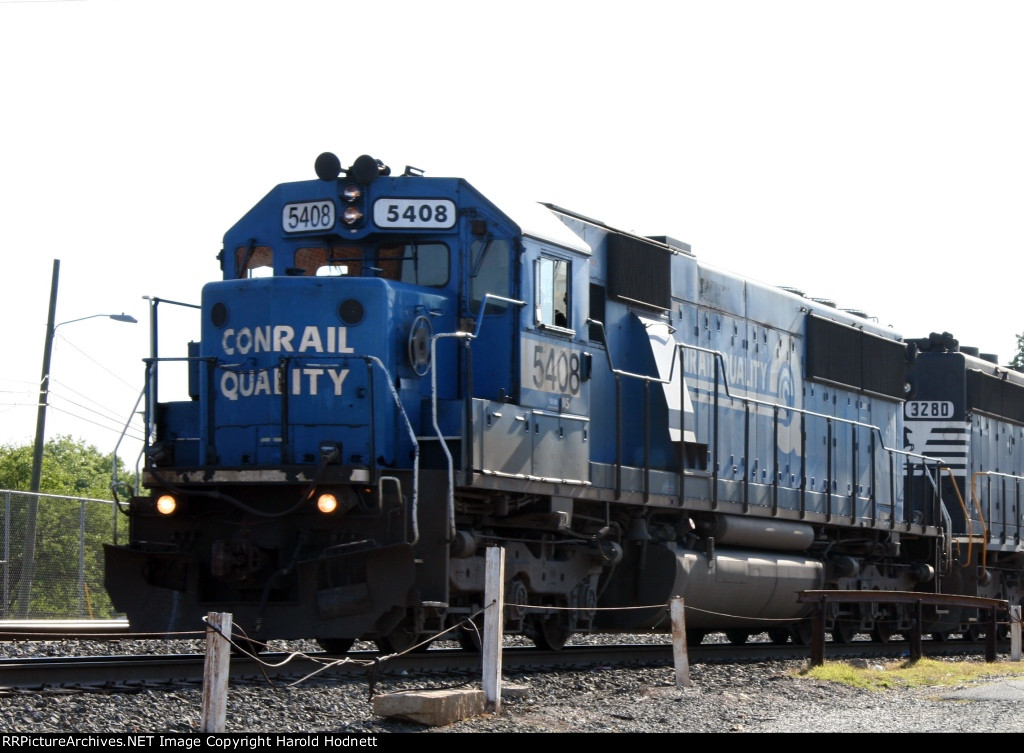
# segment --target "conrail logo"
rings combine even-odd
[[[282,378],[286,373],[279,367],[247,370],[243,368],[225,368],[221,374],[218,383],[220,394],[229,401],[268,395],[280,395],[286,390],[292,396],[330,394],[341,396],[349,369],[333,365],[305,365],[287,368],[287,389]],[[300,328],[284,325],[263,325],[259,326],[226,329],[221,338],[221,348],[225,356],[243,356],[262,353],[299,354],[340,354],[351,353],[355,350],[347,346],[347,327],[321,327],[310,325]]]
[[[222,350],[227,355],[244,355],[263,352],[282,353],[352,353],[354,349],[347,347],[347,328],[342,326],[332,327],[305,326],[299,335],[296,328],[289,325],[265,325],[253,327],[231,328],[225,330],[221,339]]]

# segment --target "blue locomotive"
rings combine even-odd
[[[129,541],[106,549],[106,584],[115,606],[138,632],[196,630],[209,611],[227,611],[252,640],[315,638],[328,650],[343,652],[357,640],[374,640],[385,652],[421,647],[447,629],[473,646],[484,600],[485,552],[492,545],[506,549],[504,632],[525,635],[542,647],[561,648],[575,633],[668,631],[670,599],[683,596],[691,639],[722,630],[734,643],[766,630],[777,640],[806,640],[810,606],[796,594],[815,588],[993,595],[1019,604],[1022,566],[1019,440],[1024,416],[1022,376],[950,349],[930,351],[859,313],[708,266],[672,237],[640,237],[551,204],[498,205],[461,178],[428,177],[413,167],[396,176],[382,161],[363,154],[348,168],[327,152],[316,159],[316,179],[278,185],[226,233],[220,259],[223,278],[203,286],[201,336],[183,355],[147,358],[147,439],[139,491],[120,505],[129,518]],[[837,640],[870,631],[881,641],[906,628],[911,617],[902,606],[834,604],[827,618]],[[968,610],[929,610],[925,630],[944,637],[977,622]],[[159,399],[157,377],[174,363],[188,365],[188,394],[173,402]],[[957,393],[943,374],[957,368],[967,385]],[[970,458],[952,475],[950,452]],[[966,441],[953,447],[930,440],[951,435]],[[964,489],[977,489],[978,498],[959,506]]]

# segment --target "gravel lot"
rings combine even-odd
[[[592,733],[805,733],[1024,732],[1024,691],[991,699],[979,694],[979,687],[1006,687],[993,685],[901,690],[867,691],[796,676],[806,661],[733,665],[699,664],[690,666],[691,687],[677,688],[673,667],[557,672],[505,673],[502,683],[518,690],[503,699],[499,713],[486,713],[442,727],[431,727],[376,716],[366,679],[313,679],[294,685],[259,683],[234,684],[229,688],[226,732],[436,733],[519,732]],[[183,733],[200,731],[202,691],[200,686],[174,689],[81,693],[19,693],[0,695],[0,732],[74,732]],[[376,693],[444,686],[436,679],[381,677]],[[40,650],[39,644],[6,643],[0,649],[7,656]],[[90,653],[77,644],[73,647],[53,645],[43,648],[44,654]],[[479,677],[465,677],[466,686],[480,688]],[[107,645],[92,652],[109,653]]]

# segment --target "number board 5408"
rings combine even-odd
[[[282,211],[282,227],[285,232],[303,232],[332,229],[335,223],[335,206],[332,200],[327,199],[316,201],[285,204]]]
[[[573,396],[579,395],[583,380],[581,354],[566,347],[524,340],[521,379],[524,387],[555,394]]]
[[[431,229],[447,229],[453,227],[456,221],[456,207],[454,202],[446,199],[410,198],[392,198],[386,197],[375,200],[373,210],[373,221],[379,227],[414,229],[426,228]]]

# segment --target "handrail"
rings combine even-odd
[[[981,535],[982,541],[982,549],[981,563],[984,567],[987,560],[987,543],[989,536],[989,530],[975,485],[975,481],[979,476],[994,477],[1013,480],[1018,490],[1024,478],[1018,475],[992,471],[977,471],[972,473],[970,482],[971,492],[971,498],[978,516],[982,529]],[[973,526],[967,525],[971,522],[964,506],[964,518],[970,535],[969,544],[973,541]],[[1003,500],[1004,517],[1008,507],[1004,495]],[[1019,519],[1019,508],[1018,510],[1018,521]]]
[[[721,352],[680,342],[676,345],[683,349],[689,349],[714,355],[716,360],[716,372],[721,362],[723,388],[727,398],[755,404],[768,408],[779,408],[817,418],[834,421],[853,426],[872,430],[878,436],[879,440],[883,440],[881,432],[877,425],[816,412],[779,403],[761,400],[757,398],[734,396],[729,392],[728,379],[724,366],[724,357]],[[927,456],[887,447],[883,441],[881,449],[894,453],[942,463],[941,459]]]
[[[432,421],[434,429],[446,458],[448,474],[447,503],[450,541],[454,541],[456,535],[454,493],[454,460],[439,425],[438,414],[438,406],[436,342],[440,338],[452,338],[464,340],[469,343],[478,337],[484,321],[483,316],[490,301],[502,302],[521,307],[527,304],[523,301],[486,293],[481,300],[481,304],[472,333],[461,331],[435,334],[431,336],[431,397]],[[472,380],[471,369],[467,369],[467,383],[465,387],[467,402],[472,396]],[[471,417],[467,415],[464,420],[469,421]]]
[[[751,419],[751,405],[772,410],[775,463],[773,478],[773,499],[777,499],[779,411],[789,411],[802,417],[802,424],[809,418],[824,420],[831,438],[835,424],[848,427],[852,433],[857,428],[868,430],[873,438],[869,452],[870,458],[875,458],[879,452],[891,457],[890,472],[896,459],[902,457],[904,463],[918,462],[930,475],[940,473],[945,461],[941,459],[887,446],[881,430],[877,425],[752,397],[734,395],[730,388],[722,351],[678,341],[674,344],[679,355],[680,371],[685,382],[682,349],[707,354],[714,358],[713,380],[714,384],[712,414],[712,446],[716,454],[712,467],[712,507],[718,507],[718,430],[720,419],[719,394],[744,405],[744,428],[748,432]],[[609,370],[616,378],[616,494],[621,493],[621,377],[643,380],[646,391],[651,383],[671,384],[671,376],[667,379],[616,369],[610,347],[605,347],[605,352]],[[827,481],[828,507],[827,514],[831,515],[831,503],[833,492],[831,441],[829,441],[828,476]],[[944,512],[944,503],[937,497],[938,508],[932,516],[937,527]],[[586,324],[598,326],[607,339],[604,323],[588,317]],[[856,516],[855,485],[851,493],[851,517]],[[806,467],[801,468],[801,491],[806,494]],[[744,473],[744,504],[749,504],[747,489],[748,469]],[[680,494],[682,494],[686,468],[680,467]],[[649,421],[649,404],[645,404],[645,428]],[[856,473],[855,460],[851,460],[851,473]],[[896,483],[895,477],[890,473],[890,487]],[[645,475],[644,495],[648,494],[647,479]],[[856,436],[851,433],[851,443],[856,445]],[[872,519],[875,520],[875,507],[872,501]],[[870,462],[873,481],[875,464]],[[645,444],[645,468],[648,451]],[[853,451],[855,459],[858,450],[854,445]],[[801,451],[801,457],[806,459],[806,453]],[[676,359],[673,355],[673,370]]]
[[[915,459],[925,468],[931,468],[931,473],[939,473],[945,464],[942,459],[889,447],[885,443],[881,430],[877,425],[791,406],[747,396],[740,397],[731,393],[724,361],[724,354],[720,351],[682,342],[676,342],[677,349],[707,354],[713,357],[715,365],[714,371],[715,395],[720,391],[729,399],[739,401],[745,406],[755,405],[772,410],[774,426],[778,426],[778,410],[791,411],[800,416],[820,419],[826,422],[830,434],[834,423],[846,426],[852,430],[858,428],[867,429],[879,444],[873,447],[870,454],[873,459],[877,451],[887,454],[892,458],[903,457],[905,462]],[[828,500],[832,498],[831,458],[828,464]],[[717,398],[713,418],[716,432],[719,420]],[[750,410],[745,408],[745,421],[749,423]],[[775,437],[774,450],[778,452],[777,431]],[[712,491],[717,500],[717,483]],[[802,468],[801,477],[805,478],[806,474]],[[943,504],[939,498],[940,512]],[[717,441],[713,449],[718,450]],[[776,477],[778,464],[776,459]]]
[[[645,439],[644,450],[643,496],[646,501],[650,493],[649,464],[650,452],[650,401],[649,392],[651,383],[670,384],[672,378],[666,379],[625,371],[615,367],[609,346],[604,348],[610,374],[615,375],[616,399],[616,440],[615,444],[616,454],[615,465],[616,477],[615,488],[616,498],[622,494],[622,412],[621,377],[636,379],[644,383],[644,435]],[[607,335],[604,323],[596,319],[588,318],[585,324],[599,326],[603,339],[607,344]],[[673,368],[675,359],[673,356]]]
[[[449,540],[454,541],[456,536],[454,494],[454,462],[451,452],[440,428],[438,416],[437,379],[438,368],[437,364],[436,349],[437,341],[442,338],[449,338],[470,340],[475,336],[469,332],[460,332],[438,333],[431,336],[431,394],[432,420],[434,429],[447,462],[448,481],[446,493],[449,530]]]
[[[968,537],[968,545],[967,556],[961,568],[966,568],[970,566],[972,558],[972,553],[974,538],[973,527],[971,523],[965,502],[957,484],[952,469],[944,467],[948,474],[962,512],[964,517],[965,527]],[[983,536],[982,547],[982,563],[983,567],[986,558],[985,545],[985,524],[979,507],[978,513],[982,523]],[[973,476],[971,483],[973,497]]]

